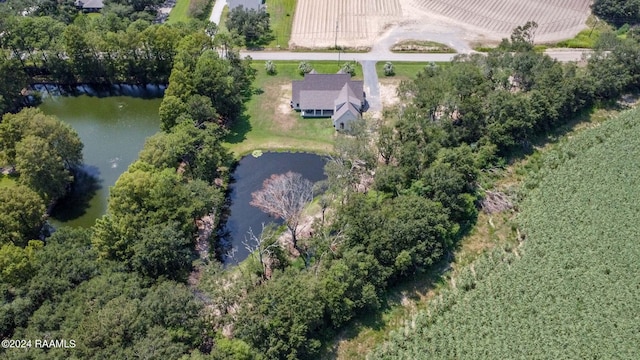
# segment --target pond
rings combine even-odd
[[[319,155],[304,153],[265,153],[257,158],[249,155],[242,158],[233,172],[229,198],[230,203],[227,221],[222,230],[225,248],[237,248],[233,261],[242,261],[249,255],[242,242],[251,228],[257,236],[261,230],[262,223],[267,224],[274,222],[282,225],[282,220],[273,218],[250,204],[252,198],[251,193],[260,189],[264,181],[273,174],[282,174],[290,171],[299,173],[309,180],[315,182],[325,179],[324,168],[326,159]],[[231,259],[225,259],[227,263]]]
[[[106,212],[109,191],[109,187],[113,186],[120,175],[138,158],[138,154],[144,145],[145,139],[159,131],[160,124],[158,113],[164,88],[155,86],[142,87],[128,86],[117,86],[101,91],[84,86],[77,88],[73,96],[56,94],[50,95],[43,90],[43,102],[39,107],[45,114],[54,115],[74,128],[78,133],[84,146],[83,152],[84,162],[83,171],[77,176],[71,195],[59,201],[51,213],[53,226],[62,225],[85,227],[91,227],[98,218]]]

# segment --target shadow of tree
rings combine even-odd
[[[90,201],[101,187],[100,172],[98,167],[85,165],[74,173],[74,180],[69,191],[66,196],[57,201],[51,212],[51,217],[63,222],[78,218],[85,214],[90,206]]]
[[[223,140],[231,144],[236,144],[240,143],[246,139],[247,133],[251,131],[252,128],[249,115],[244,112],[240,115],[230,124],[228,133]]]

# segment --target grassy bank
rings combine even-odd
[[[219,26],[222,30],[222,28],[226,29],[226,24],[228,17],[229,13],[229,9],[228,5],[225,5],[221,14],[221,16]]]
[[[291,90],[291,80],[298,80],[303,78],[298,72],[298,61],[275,61],[277,75],[267,75],[264,66],[264,61],[256,61],[253,66],[257,70],[256,79],[254,83],[255,92],[250,101],[246,102],[246,110],[243,116],[232,125],[230,134],[226,139],[228,147],[238,156],[246,154],[256,149],[277,151],[290,150],[326,153],[332,149],[335,132],[330,118],[312,119],[304,119],[296,112],[290,108]],[[319,73],[336,73],[340,67],[339,62],[329,61],[310,61],[310,65]],[[356,65],[356,78],[362,79],[361,67]]]
[[[267,11],[270,16],[271,26],[275,39],[267,45],[267,48],[275,49],[279,47],[283,49],[289,48],[288,46],[291,34],[294,15],[297,1],[295,0],[270,0],[266,3],[267,7]]]
[[[189,19],[189,14],[188,16],[190,0],[176,0],[176,4],[171,11],[166,23],[173,24],[180,22],[187,22]]]

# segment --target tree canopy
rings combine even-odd
[[[229,30],[234,31],[243,36],[246,44],[248,47],[262,45],[268,43],[272,38],[269,13],[263,10],[246,9],[240,6],[234,8],[229,12],[227,20],[225,24]]]
[[[625,24],[634,25],[640,23],[640,1],[636,0],[595,0],[592,6],[593,13],[606,21],[619,27]]]

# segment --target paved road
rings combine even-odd
[[[349,61],[399,61],[422,62],[429,62],[434,61],[438,62],[451,61],[455,54],[399,54],[390,52],[386,54],[364,53],[347,53],[327,52],[303,52],[265,51],[242,51],[241,56],[250,56],[256,60],[293,60],[297,61],[308,60],[333,60],[342,62]]]
[[[241,56],[250,56],[255,60],[291,60],[295,61],[310,60],[334,60],[342,62],[349,61],[387,61],[410,62],[442,62],[451,61],[456,54],[410,54],[386,52],[350,53],[322,52],[298,52],[276,51],[242,51]],[[590,50],[571,49],[571,50],[550,49],[546,51],[549,56],[563,62],[576,61],[581,60],[583,54],[589,54]]]
[[[215,0],[215,3],[212,9],[212,12],[209,20],[217,25],[219,25],[222,14],[224,8],[227,3],[226,0]]]
[[[362,69],[364,80],[364,89],[369,107],[367,111],[372,112],[382,111],[382,105],[380,95],[380,90],[375,61],[361,61]]]

